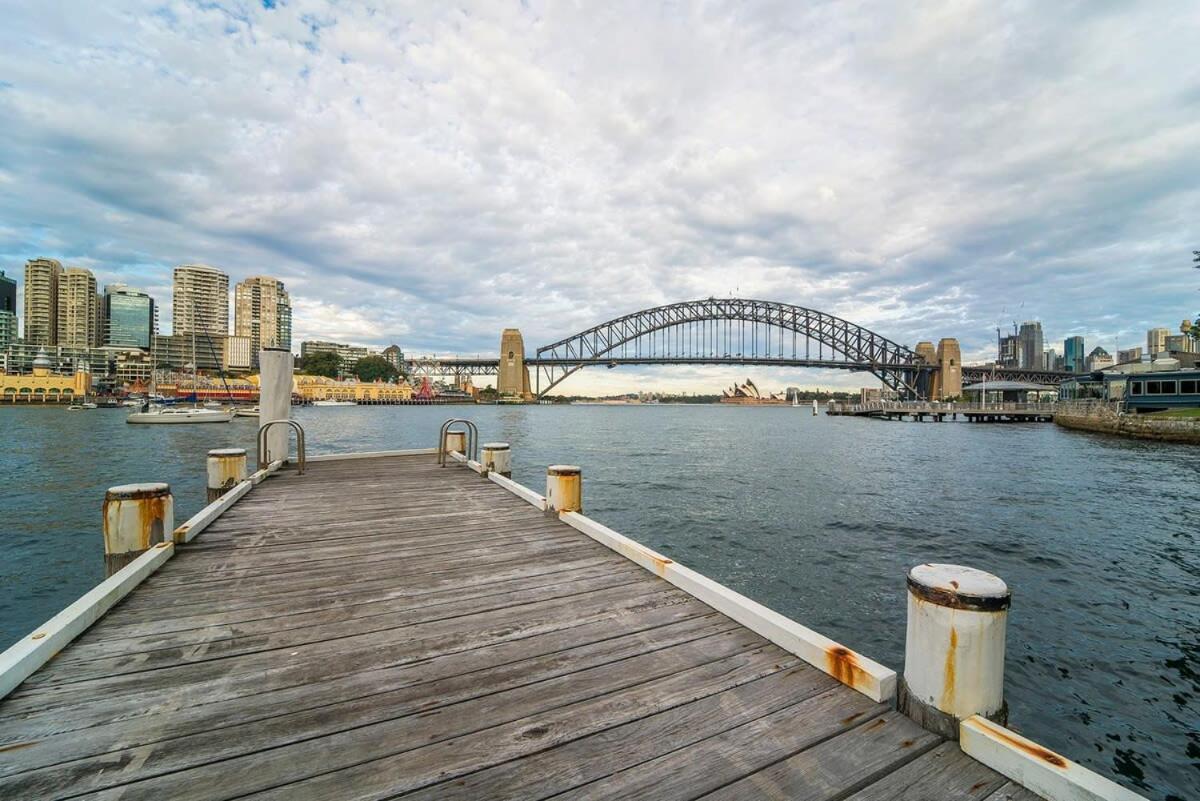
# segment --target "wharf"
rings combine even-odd
[[[960,415],[968,422],[998,423],[1007,422],[1054,422],[1055,403],[1034,403],[1014,402],[992,403],[985,406],[965,403],[929,401],[877,401],[857,404],[843,403],[829,403],[826,415],[866,417],[891,420],[934,421],[957,420]]]
[[[259,799],[743,798],[962,799],[1028,801],[1039,797],[897,712],[892,702],[895,674],[833,643],[821,668],[776,644],[795,635],[822,638],[709,581],[688,578],[711,594],[686,591],[660,576],[685,569],[646,550],[603,540],[614,533],[581,516],[547,514],[532,492],[428,453],[309,462],[303,475],[286,465],[244,492],[114,607],[0,702],[0,798]]]

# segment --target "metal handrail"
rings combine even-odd
[[[478,455],[479,435],[477,427],[472,421],[461,418],[451,418],[442,424],[439,436],[438,453],[438,465],[446,467],[447,445],[447,438],[452,426],[456,424],[464,424],[467,428],[466,432],[458,431],[452,433],[465,433],[467,436],[466,457],[478,462]]]
[[[266,433],[273,426],[282,424],[290,426],[297,433],[298,475],[304,474],[306,465],[305,446],[305,436],[303,428],[296,421],[288,419],[267,421],[260,426],[258,434],[258,468],[263,469],[269,466],[265,458],[266,450]]]

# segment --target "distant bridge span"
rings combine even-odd
[[[734,298],[710,298],[664,305],[622,316],[537,349],[535,357],[523,360],[525,365],[536,370],[535,394],[544,395],[571,374],[587,366],[655,365],[659,364],[742,365],[832,368],[871,373],[904,398],[927,398],[939,365],[926,362],[916,351],[844,319],[809,308],[779,302]],[[500,359],[454,359],[410,360],[410,369],[418,374],[465,375],[497,375]],[[969,380],[1023,380],[1057,384],[1065,374],[1048,372],[964,367],[963,378]]]

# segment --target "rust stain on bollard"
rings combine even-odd
[[[956,628],[951,627],[950,632],[949,645],[945,659],[943,692],[941,698],[941,709],[951,709],[954,704],[956,677],[956,658],[958,637]]]

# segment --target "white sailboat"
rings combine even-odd
[[[150,408],[146,411],[135,412],[128,415],[125,422],[132,424],[185,424],[230,422],[234,416],[234,410],[193,407],[191,408]],[[192,328],[192,354],[193,396],[195,396],[198,382],[196,365],[195,324]],[[152,381],[151,393],[153,398],[154,365],[152,364],[151,382]]]

